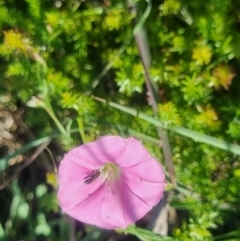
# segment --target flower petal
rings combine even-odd
[[[91,170],[84,167],[77,163],[73,161],[72,160],[70,155],[65,155],[64,159],[61,162],[59,168],[59,178],[58,178],[60,185],[63,184],[70,184],[70,185],[75,182],[78,182],[84,179]]]
[[[152,206],[150,206],[133,193],[126,185],[122,179],[118,179],[120,180],[114,182],[112,188],[108,191],[108,195],[102,206],[101,210],[100,217],[98,221],[100,221],[102,226],[103,227],[111,229],[116,228],[124,228],[142,218],[145,214],[151,210]]]
[[[159,163],[151,157],[141,143],[133,138],[124,139],[116,136],[107,136],[101,138],[95,142],[89,143],[75,148],[66,155],[60,165],[59,170],[59,180],[60,186],[58,192],[58,199],[63,211],[78,220],[106,229],[123,228],[133,223],[144,216],[152,207],[158,203],[163,194],[163,190],[166,184],[164,181],[165,176]],[[114,162],[119,166],[120,174],[117,179],[110,175],[108,170],[104,175],[102,168],[106,163]],[[95,180],[90,180],[92,174],[94,179],[94,170],[102,171],[102,174]],[[86,176],[90,181],[86,185]]]
[[[89,198],[91,195],[95,196],[98,189],[102,186],[103,186],[104,180],[100,178],[91,183],[92,184],[86,184],[82,181],[78,182],[75,182],[71,184],[65,184],[60,185],[58,192],[58,199],[63,211],[64,212],[70,215],[73,210],[79,205]]]
[[[98,226],[99,227],[107,229],[111,229],[123,227],[126,227],[127,225],[125,221],[121,199],[121,192],[115,189],[114,193],[108,189],[107,184],[101,186],[90,196],[78,205],[77,205],[72,209],[66,212],[71,216],[80,221]]]
[[[90,224],[96,225],[100,227],[101,227],[101,223],[97,222],[100,215],[101,206],[104,201],[104,197],[106,192],[106,185],[102,185],[97,189],[96,189],[94,193],[93,193],[81,202],[76,205],[71,209],[67,210],[66,213],[72,217],[80,221]]]
[[[166,185],[165,181],[165,176],[161,167],[159,163],[154,159],[150,159],[146,161],[132,167],[122,169],[122,179],[128,188],[138,197],[149,205],[154,206],[159,202],[163,195],[163,192]]]
[[[133,166],[139,163],[149,159],[152,157],[150,155],[144,146],[137,140],[131,137],[127,139],[126,140],[126,147],[120,156],[117,157],[115,161],[120,167],[128,167]]]
[[[60,184],[58,192],[58,196],[59,202],[64,212],[66,212],[84,200],[103,184],[104,180],[102,177],[98,177],[93,183],[89,184],[84,184],[85,178],[93,171],[83,167],[77,163],[69,159],[70,155],[66,155],[60,164],[59,171],[59,184]]]
[[[93,224],[99,227],[107,229],[124,228],[133,223],[145,215],[152,207],[147,204],[136,196],[125,184],[122,180],[118,180],[120,181],[114,183],[110,189],[105,185],[100,186],[94,193],[78,205],[77,205],[72,209],[68,211],[68,214],[76,219],[86,223]]]
[[[67,158],[72,161],[84,167],[92,170],[94,169],[98,169],[103,165],[107,162],[106,161],[102,154],[100,153],[96,142],[92,142],[77,147],[71,150],[64,158]]]
[[[104,136],[102,137],[101,137],[96,141],[99,151],[105,158],[106,162],[109,162],[116,158],[123,152],[126,147],[126,139],[124,139],[118,136]]]

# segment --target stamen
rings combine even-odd
[[[108,188],[108,194],[111,191],[114,195],[115,193],[112,188],[112,182],[119,177],[120,172],[120,168],[114,163],[110,162],[106,164],[100,169],[101,174],[101,176],[102,174],[106,181],[107,190]]]

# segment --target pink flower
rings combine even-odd
[[[65,155],[59,167],[59,184],[58,197],[60,205],[63,211],[74,218],[83,222],[95,225],[104,229],[124,228],[133,223],[141,218],[154,206],[159,202],[163,195],[164,187],[166,186],[164,173],[159,162],[152,158],[140,142],[133,138],[124,139],[118,136],[104,136],[95,141],[75,148]]]

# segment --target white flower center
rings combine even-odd
[[[104,165],[104,166],[100,168],[100,172],[101,174],[105,179],[106,180],[111,182],[112,181],[117,179],[118,178],[120,173],[120,168],[114,163],[110,162]]]

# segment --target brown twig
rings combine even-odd
[[[152,103],[152,108],[155,118],[158,114],[158,101],[159,99],[157,87],[154,86],[155,83],[152,81],[149,73],[149,69],[151,60],[149,44],[148,43],[146,34],[142,26],[135,34],[135,39],[144,71],[146,87]],[[163,197],[154,210],[154,214],[151,218],[149,222],[147,227],[151,229],[156,233],[163,235],[167,235],[168,229],[168,213],[167,192],[164,198]],[[163,127],[158,126],[157,129],[159,137],[161,141],[163,154],[166,166],[167,169],[170,175],[170,179],[173,185],[176,187],[177,183],[176,183],[174,167],[172,160],[172,154],[169,140],[168,135],[166,131],[164,131]],[[137,12],[136,5],[133,4],[129,4],[129,8],[132,13]],[[136,27],[136,21],[134,24]],[[148,1],[150,4],[150,0]]]
[[[2,190],[7,186],[8,186],[10,182],[16,178],[24,169],[28,166],[41,154],[51,141],[51,139],[49,140],[38,147],[37,149],[30,158],[25,161],[24,164],[23,164],[18,168],[16,170],[13,175],[8,178],[8,180],[6,180],[6,182],[0,185],[0,190]]]
[[[147,38],[145,32],[143,28],[142,28],[135,34],[135,38],[139,53],[143,68],[144,68],[145,81],[147,89],[148,92],[151,98],[152,104],[152,109],[155,117],[156,116],[158,115],[158,108],[157,93],[154,93],[153,87],[155,83],[152,82],[149,72],[150,62],[151,60],[149,46],[147,42]],[[167,132],[161,127],[157,127],[159,137],[161,140],[163,153],[166,166],[167,169],[170,175],[170,180],[174,186],[178,185],[176,183],[174,167],[172,160],[172,154],[169,140]],[[132,3],[130,6],[130,11],[136,11],[136,7]]]

